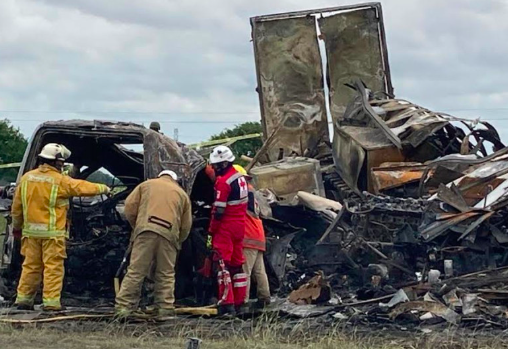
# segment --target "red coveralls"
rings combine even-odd
[[[209,231],[212,238],[212,246],[214,250],[218,252],[225,264],[226,270],[221,270],[218,275],[219,287],[219,305],[234,305],[239,306],[245,302],[245,298],[247,286],[247,276],[242,270],[242,266],[244,262],[243,247],[243,242],[245,231],[245,223],[248,199],[248,189],[246,179],[232,167],[222,176],[218,177],[215,183],[216,200],[213,207],[211,221]],[[215,217],[215,213],[218,207],[224,208],[224,213],[219,221]],[[231,276],[232,278],[232,290],[231,287]]]

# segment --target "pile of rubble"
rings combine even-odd
[[[271,273],[272,285],[279,295],[290,298],[278,308],[292,314],[314,315],[335,312],[337,318],[355,318],[359,321],[405,319],[424,321],[470,322],[478,318],[504,326],[507,301],[502,300],[504,267],[508,265],[508,181],[508,151],[493,126],[478,119],[469,120],[430,110],[409,101],[397,99],[392,86],[381,4],[370,3],[257,17],[251,19],[265,144],[248,165],[265,206],[264,215],[266,227],[280,220],[303,230],[283,232],[268,228],[269,249],[266,257]],[[327,126],[331,118],[333,125],[333,136]],[[324,56],[328,64],[321,64]]]
[[[288,222],[305,230],[289,236],[271,235],[268,239],[278,245],[283,241],[287,244],[286,273],[278,286],[282,295],[289,294],[289,302],[296,304],[313,304],[303,315],[315,315],[343,309],[336,318],[346,318],[353,308],[356,319],[361,312],[368,319],[407,319],[436,322],[440,320],[452,323],[482,321],[501,326],[506,326],[508,298],[505,267],[508,263],[508,153],[492,125],[475,120],[465,120],[433,112],[406,101],[378,98],[359,82],[355,86],[357,94],[348,107],[343,119],[336,121],[336,137],[332,151],[335,164],[329,165],[325,156],[321,161],[295,157],[255,167],[250,171],[263,199],[270,204],[270,217],[265,216],[265,224],[274,219]],[[287,181],[270,181],[271,187],[265,184],[266,172],[271,178],[284,177]],[[302,314],[302,308],[298,310],[286,303],[283,307],[289,313]],[[492,144],[492,150],[487,150],[487,141]]]
[[[394,98],[391,82],[381,7],[377,2],[343,7],[251,18],[264,136],[263,146],[246,167],[256,188],[268,242],[265,260],[273,293],[281,299],[268,310],[299,316],[332,315],[333,320],[367,324],[402,320],[406,323],[481,323],[506,328],[508,320],[508,151],[493,126],[479,120],[467,120],[432,111],[408,101]],[[206,148],[197,152],[158,133],[130,123],[67,121],[44,124],[35,132],[20,169],[20,175],[34,167],[40,146],[47,142],[58,142],[76,150],[70,160],[88,168],[79,178],[85,178],[93,172],[107,171],[123,184],[113,197],[73,203],[65,295],[81,304],[104,299],[106,304],[114,298],[113,279],[127,246],[129,227],[122,216],[123,202],[135,186],[147,178],[152,178],[163,169],[172,169],[180,175],[193,203],[194,224],[189,239],[184,243],[177,266],[176,298],[180,304],[210,304],[215,288],[212,281],[198,275],[207,252],[206,237],[211,205],[214,199],[213,184],[205,172]],[[0,234],[0,296],[12,300],[20,264],[19,250],[7,227],[6,234]],[[3,211],[8,212],[11,196],[2,198]],[[333,120],[333,137],[329,134],[328,119]],[[128,147],[143,146],[144,153]]]

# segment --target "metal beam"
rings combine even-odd
[[[227,143],[231,144],[238,141],[249,139],[259,138],[263,136],[260,132],[255,134],[251,134],[240,136],[227,138],[219,139],[220,140],[207,141],[193,144],[187,145],[187,147],[193,149],[207,147]]]

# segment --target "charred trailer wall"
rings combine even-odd
[[[270,136],[282,122],[282,126],[277,135],[277,139],[268,152],[269,159],[274,162],[278,156],[281,148],[285,156],[295,153],[302,156],[307,149],[315,149],[324,141],[329,138],[328,131],[321,61],[317,39],[315,19],[312,15],[275,20],[269,17],[256,17],[251,19],[258,80],[258,90],[265,138]]]

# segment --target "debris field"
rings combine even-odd
[[[355,325],[387,324],[508,328],[508,151],[495,128],[481,119],[469,120],[434,111],[395,97],[391,81],[381,4],[371,3],[342,7],[255,17],[251,19],[264,142],[247,167],[257,193],[268,242],[265,260],[274,302],[263,312],[274,312],[294,318],[317,317]],[[82,315],[84,307],[94,307],[97,316],[109,314],[114,296],[113,282],[129,241],[130,228],[122,215],[123,201],[137,184],[167,168],[185,178],[183,184],[194,204],[194,225],[188,240],[184,243],[177,267],[176,299],[180,306],[205,306],[213,303],[215,282],[197,274],[206,256],[206,238],[214,185],[205,173],[207,147],[198,151],[158,133],[135,124],[77,120],[44,123],[35,131],[20,169],[20,175],[34,167],[39,147],[53,140],[76,150],[68,161],[86,168],[79,176],[84,179],[103,168],[114,177],[115,196],[72,201],[64,299],[70,309]],[[7,306],[11,303],[20,269],[19,247],[7,227],[0,249],[1,264],[0,295]],[[43,315],[11,312],[0,319],[36,321]],[[8,223],[12,188],[6,188],[0,201]],[[129,149],[138,144],[143,152]]]

